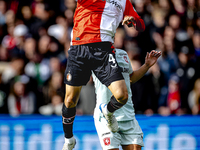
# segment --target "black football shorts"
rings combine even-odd
[[[114,81],[116,81],[124,79],[121,73],[121,71],[116,61],[115,57],[114,50],[111,43],[109,42],[99,42],[97,43],[93,43],[81,45],[76,45],[70,46],[70,50],[68,52],[67,66],[65,71],[64,82],[66,84],[73,86],[79,86],[86,85],[89,80],[91,75],[91,71],[93,71],[96,76],[101,82],[107,86],[108,86]]]

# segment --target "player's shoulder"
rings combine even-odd
[[[129,57],[126,51],[121,49],[115,49],[115,54],[118,64],[119,62],[123,63],[121,62],[125,63],[125,62],[127,63],[125,64],[130,63]]]

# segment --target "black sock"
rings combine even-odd
[[[114,96],[112,96],[109,103],[108,102],[107,107],[108,111],[112,113],[116,110],[122,107],[124,104],[120,103],[116,100]]]
[[[62,111],[62,118],[63,128],[65,135],[66,138],[71,138],[73,135],[73,124],[75,117],[76,111],[76,107],[70,108],[68,108],[64,105],[66,104],[63,104]]]

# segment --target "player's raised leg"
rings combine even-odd
[[[117,132],[118,128],[118,125],[116,120],[113,114],[116,110],[121,108],[127,102],[128,98],[128,93],[125,81],[123,75],[122,77],[121,69],[118,65],[117,61],[116,63],[115,53],[111,46],[109,51],[106,53],[106,57],[104,56],[103,62],[106,62],[103,64],[105,69],[102,72],[102,67],[97,68],[94,72],[97,76],[98,79],[109,88],[113,95],[108,103],[109,104],[103,104],[99,106],[100,110],[103,114],[107,121],[107,125],[109,129],[113,132]]]
[[[75,118],[76,112],[76,107],[79,97],[81,89],[82,86],[74,86],[66,85],[66,89],[65,98],[62,110],[62,118],[63,128],[65,135],[65,142],[63,148],[63,150],[72,150],[74,147],[76,143],[76,141],[74,137],[73,136],[73,123]]]
[[[100,105],[100,109],[107,121],[107,125],[109,129],[113,132],[117,132],[118,130],[118,124],[116,119],[113,113],[118,109],[119,109],[127,102],[128,98],[128,94],[126,85],[124,80],[119,80],[111,83],[108,87],[114,96],[112,96],[109,103],[107,104],[102,104]]]

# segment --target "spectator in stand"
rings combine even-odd
[[[166,19],[165,21],[166,13],[164,11],[157,7],[155,7],[152,12],[152,20],[151,24],[147,27],[147,29],[149,33],[149,38],[150,38],[149,40],[151,41],[151,45],[152,49],[155,49],[156,48],[156,44],[153,37],[154,33],[160,33],[158,34],[163,35],[165,27],[167,24]]]
[[[173,67],[172,70],[172,71],[176,71],[176,69],[178,66],[178,57],[176,52],[175,51],[175,44],[174,42],[175,34],[171,27],[167,26],[165,29],[163,37],[163,40],[164,48],[167,54],[168,58],[171,62]]]
[[[10,61],[14,54],[15,54],[17,53],[13,53],[12,49],[15,47],[17,42],[15,38],[14,39],[14,35],[13,32],[15,27],[13,26],[15,25],[11,25],[6,28],[7,32],[7,34],[3,37],[2,42],[1,44],[3,49],[5,49],[7,56],[7,61]]]
[[[25,25],[30,29],[28,30],[31,30],[31,26],[34,21],[33,15],[30,7],[28,6],[23,6],[20,13],[22,14],[22,20]]]
[[[14,11],[10,9],[10,10],[7,11],[5,15],[6,17],[6,25],[9,26],[14,25],[15,24],[16,16]]]
[[[21,74],[23,72],[24,66],[24,60],[21,58],[16,56],[14,57],[13,57],[9,65],[2,73],[2,82],[5,84],[9,84],[10,80],[14,77]]]
[[[179,85],[180,90],[181,104],[181,109],[184,110],[185,113],[189,113],[188,111],[189,107],[188,106],[188,102],[187,100],[189,92],[192,90],[195,79],[195,77],[196,71],[194,65],[195,67],[194,61],[191,60],[191,57],[192,55],[189,49],[189,47],[185,46],[184,45],[181,49],[181,50],[178,55],[179,61],[179,65],[176,71],[176,73],[178,76],[180,80]]]
[[[165,81],[164,79],[165,86],[167,86],[169,78],[170,78],[171,74],[175,73],[176,69],[178,65],[178,60],[177,56],[174,52],[172,46],[172,50],[170,49],[171,50],[167,49],[170,47],[166,47],[166,40],[164,41],[162,36],[158,33],[154,33],[153,37],[155,42],[157,46],[156,50],[160,50],[162,51],[162,55],[159,60],[158,58],[158,63],[159,67],[162,72],[164,76]],[[173,45],[173,43],[169,43],[172,45]]]
[[[13,30],[14,37],[16,41],[16,45],[15,46],[12,50],[12,55],[16,55],[16,54],[21,56],[21,57],[25,58],[24,54],[25,55],[23,48],[24,48],[24,44],[25,40],[28,35],[29,32],[27,27],[23,24],[18,24],[20,25],[15,26],[14,31]]]
[[[28,33],[28,29],[25,25],[21,24],[20,24],[16,26],[10,25],[10,27],[9,25],[7,29],[8,31],[8,35],[4,36],[2,43],[2,46],[6,48],[8,52],[9,57],[10,59],[16,55],[20,56],[21,57],[25,57],[24,54],[23,46],[24,44],[25,37],[26,37]]]
[[[35,48],[32,59],[26,64],[25,69],[25,73],[29,76],[37,80],[37,81],[39,88],[40,89],[41,89],[44,83],[50,78],[50,74],[49,61],[50,55],[49,53],[50,37],[46,35],[45,35],[40,38],[40,39],[37,46],[38,46],[38,52],[37,54],[36,46],[34,46]],[[28,48],[33,48],[34,47],[30,47]],[[35,44],[33,43],[32,43],[33,45]],[[30,42],[29,44],[31,44]],[[25,47],[27,48],[29,47]]]
[[[200,35],[200,31],[195,30],[195,31],[192,37],[193,44],[194,48],[194,52],[195,56],[194,57],[196,66],[195,64],[196,75],[195,73],[195,75],[196,79],[200,77],[200,68],[199,70],[200,62],[200,41],[199,43]]]
[[[8,52],[6,48],[1,45],[0,46],[0,61],[8,61],[6,62],[10,61],[9,58]]]
[[[63,76],[61,72],[53,72],[51,77],[49,81],[45,84],[44,85],[42,89],[43,94],[44,98],[43,97],[44,103],[45,105],[51,103],[52,97],[53,96],[57,94],[55,93],[60,93],[60,95],[64,95],[64,91]]]
[[[169,26],[174,30],[175,34],[175,52],[178,54],[180,51],[181,47],[187,44],[190,44],[191,40],[190,42],[190,38],[186,30],[186,27],[181,26],[184,24],[181,22],[181,18],[180,16],[176,14],[172,14],[171,16],[170,14],[169,21]]]
[[[195,52],[195,56],[198,60],[200,57],[200,41],[199,43],[200,35],[200,31],[197,31],[197,29],[194,33],[192,38]]]
[[[198,8],[197,5],[197,1],[195,0],[186,0],[186,21],[187,25],[192,26],[196,25],[195,24],[195,17],[197,16],[195,16],[197,12]]]
[[[2,73],[5,69],[6,68],[10,65],[9,64],[4,62],[0,62],[0,114],[6,114],[8,113],[7,100],[8,95],[9,91],[9,89],[8,84],[4,84],[2,81]]]
[[[200,12],[199,14],[200,10],[200,6],[199,9],[199,10],[196,14],[197,20],[196,18],[195,23],[196,29],[195,27],[196,30],[200,29]]]
[[[65,6],[64,14],[67,20],[68,25],[72,30],[73,24],[73,16],[76,6],[76,1],[72,0],[64,0],[64,8]]]
[[[33,60],[37,59],[38,55],[36,48],[37,44],[36,46],[36,40],[34,38],[30,37],[29,37],[25,39],[23,46],[23,50],[25,54],[24,54],[26,59],[26,63],[28,63],[30,61],[35,61]]]
[[[172,75],[169,80],[168,87],[167,95],[162,102],[162,104],[160,104],[160,106],[158,110],[158,113],[165,116],[165,115],[176,114],[181,114],[182,112],[180,108],[181,104],[180,93],[179,85],[179,81],[180,81],[178,76],[176,75]]]
[[[6,19],[5,14],[7,10],[7,6],[5,1],[4,0],[0,0],[0,25],[4,25],[6,23]]]
[[[51,13],[51,9],[49,7],[48,3],[37,2],[39,3],[35,3],[34,8],[34,12],[33,14],[34,18],[34,22],[31,23],[30,31],[34,38],[38,40],[41,36],[47,34],[47,29],[50,25],[55,24],[55,20],[54,16],[50,16],[52,15]]]
[[[61,111],[63,103],[63,95],[57,94],[53,95],[51,98],[51,102],[48,104],[44,105],[40,107],[39,108],[39,113],[43,115],[57,115],[61,116]]]
[[[158,63],[155,63],[154,66],[151,67],[147,73],[146,78],[147,78],[146,80],[148,84],[144,84],[146,85],[147,92],[148,90],[149,96],[147,98],[147,108],[144,113],[144,114],[148,115],[152,115],[153,114],[158,113],[158,101],[160,96],[161,90],[161,89],[164,85],[164,76],[159,67]]]
[[[58,57],[51,57],[49,61],[49,66],[51,74],[53,74],[55,72],[61,72],[62,70],[62,68],[60,60]]]
[[[181,20],[183,20],[182,24],[180,25],[185,26],[186,24],[186,9],[185,5],[184,0],[171,0],[173,4],[173,9],[172,13],[175,14],[177,14],[180,18],[181,16]]]
[[[10,94],[9,92],[7,104],[8,106],[8,110],[9,114],[13,116],[17,116],[21,114],[32,114],[36,112],[36,98],[34,93],[27,88],[28,84],[30,80],[30,78],[24,75],[20,75],[22,76],[16,76],[13,81],[14,81],[13,85],[11,87]]]
[[[158,0],[158,7],[163,10],[166,14],[167,18],[171,12],[173,8],[172,7],[172,2],[169,0]]]

